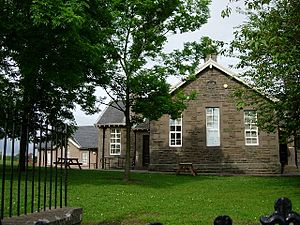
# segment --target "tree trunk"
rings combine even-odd
[[[126,148],[125,163],[124,180],[126,182],[128,182],[130,178],[130,174],[131,162],[130,158],[131,142],[131,138],[130,140],[131,134],[130,136],[131,131],[131,127],[130,110],[130,104],[129,93],[127,93],[125,106],[125,110],[126,128]]]
[[[21,172],[23,172],[25,171],[26,163],[26,155],[28,144],[28,125],[29,127],[28,120],[28,114],[26,111],[28,110],[24,110],[22,117],[21,130],[20,142],[19,151],[19,168]]]
[[[28,146],[29,138],[29,127],[30,125],[29,121],[31,118],[32,114],[32,110],[34,99],[32,99],[34,95],[30,94],[30,90],[34,90],[35,86],[35,81],[32,75],[31,77],[30,74],[24,77],[24,87],[23,85],[24,90],[22,104],[21,113],[21,127],[19,157],[19,163],[20,171],[24,172],[26,168],[26,161],[28,156],[26,156]]]

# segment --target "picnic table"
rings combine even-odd
[[[59,164],[64,165],[66,162],[66,164],[70,169],[71,167],[69,166],[73,165],[77,165],[81,171],[81,167],[82,163],[79,162],[78,158],[70,157],[72,158],[58,158],[56,162],[53,163],[55,164]]]
[[[193,164],[191,163],[180,163],[179,162],[178,167],[176,171],[176,175],[180,174],[182,172],[189,172],[194,176],[198,175],[197,174],[196,170],[193,168]]]

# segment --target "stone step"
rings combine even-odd
[[[284,170],[284,174],[296,174],[300,175],[300,166],[299,164],[298,169],[296,166],[288,165],[286,166],[285,166]]]

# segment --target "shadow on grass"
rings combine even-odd
[[[184,175],[178,175],[167,173],[150,173],[132,172],[130,175],[130,181],[127,183],[123,181],[124,171],[111,171],[89,170],[82,170],[72,169],[68,171],[68,181],[70,185],[133,185],[137,185],[154,188],[167,188],[173,186],[189,183],[213,180],[228,180],[228,177],[234,177],[237,175],[233,176],[203,175],[199,175],[195,177],[188,174]],[[249,182],[261,183],[262,186],[266,185],[281,188],[285,186],[290,187],[294,187],[300,190],[300,181],[299,177],[266,176],[261,177],[257,176],[244,176],[242,175],[238,177],[244,177],[245,180],[249,180]]]
[[[208,176],[198,176],[194,177],[190,175],[181,175],[177,176],[174,174],[152,173],[138,173],[132,172],[130,175],[130,182],[123,182],[123,176],[124,172],[120,171],[114,171],[80,170],[69,170],[69,174],[68,179],[70,185],[85,185],[89,184],[94,185],[136,185],[145,186],[153,188],[167,188],[171,186],[180,185],[180,184],[202,180],[212,179],[214,177]]]

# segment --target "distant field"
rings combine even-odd
[[[294,210],[300,212],[300,177],[261,177],[239,176],[199,176],[195,177],[182,175],[178,176],[167,174],[137,173],[133,173],[129,184],[125,184],[122,180],[123,173],[119,172],[76,170],[70,170],[69,177],[69,191],[68,193],[69,201],[68,205],[82,207],[84,211],[83,225],[114,224],[123,224],[130,225],[147,224],[154,221],[159,221],[166,225],[174,225],[213,224],[213,221],[216,216],[225,214],[230,215],[233,220],[235,225],[252,225],[259,224],[259,217],[273,212],[274,202],[278,197],[289,197],[292,201]]]

